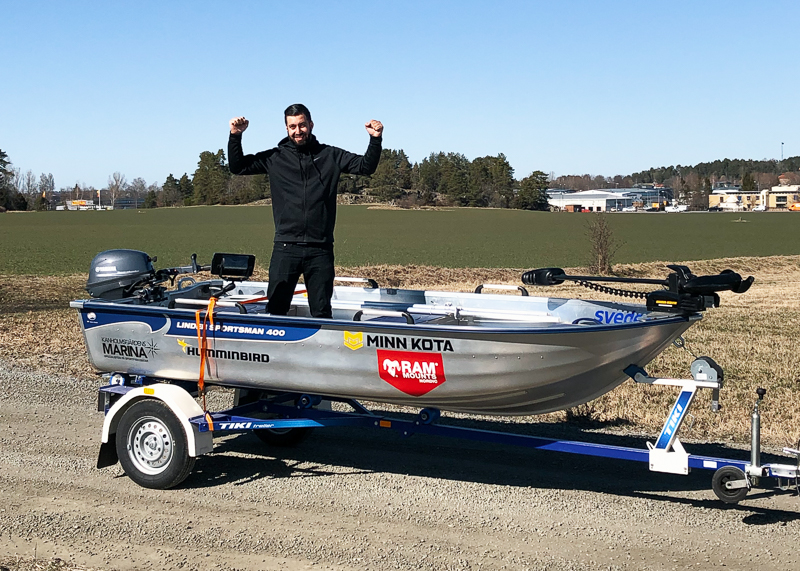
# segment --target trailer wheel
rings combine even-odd
[[[311,435],[313,428],[309,427],[299,427],[301,428],[265,429],[258,429],[253,431],[260,440],[264,443],[271,446],[286,447],[294,446],[300,443],[306,439]]]
[[[257,429],[253,431],[258,438],[264,443],[270,446],[285,447],[291,447],[300,443],[306,439],[311,435],[313,428],[309,427],[302,427],[298,428],[268,429]],[[267,396],[269,394],[265,391],[261,391],[244,389],[237,389],[235,400],[235,405],[249,404]],[[268,416],[256,414],[255,417],[260,418],[270,418]]]
[[[712,480],[712,488],[717,497],[726,504],[737,504],[745,498],[749,490],[748,486],[730,489],[725,486],[727,482],[747,481],[745,473],[740,469],[734,466],[726,466],[717,470],[714,474]]]
[[[157,489],[169,489],[181,483],[190,473],[195,463],[195,458],[189,456],[186,435],[182,426],[170,409],[163,402],[153,399],[147,399],[135,403],[123,414],[116,435],[116,447],[119,460],[126,474],[135,482],[143,487]]]

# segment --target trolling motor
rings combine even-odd
[[[648,311],[659,311],[671,313],[692,313],[719,306],[720,300],[718,291],[731,291],[735,293],[745,293],[755,280],[753,276],[743,279],[741,275],[731,270],[724,270],[717,275],[695,276],[686,265],[667,265],[673,271],[664,279],[634,278],[595,276],[579,276],[567,275],[562,268],[546,268],[530,270],[522,274],[522,282],[527,285],[547,286],[558,285],[566,281],[572,281],[594,290],[625,297],[644,298]],[[608,282],[657,285],[667,289],[657,290],[649,293],[624,290],[599,285],[595,282]]]
[[[152,264],[158,260],[156,256],[150,257],[147,253],[135,250],[117,249],[102,252],[93,259],[90,268],[89,277],[85,288],[92,298],[111,300],[134,298],[143,303],[163,300],[166,289],[163,285],[167,280],[173,286],[178,275],[208,272],[230,282],[217,296],[233,288],[232,281],[250,278],[254,269],[255,255],[215,253],[211,265],[198,265],[196,253],[191,255],[191,265],[155,270]]]

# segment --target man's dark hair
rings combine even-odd
[[[312,121],[310,112],[306,106],[302,104],[296,103],[298,104],[293,104],[286,108],[284,113],[285,117],[285,120],[288,124],[288,117],[291,116],[304,115],[310,123]]]

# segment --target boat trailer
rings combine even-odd
[[[712,389],[711,410],[719,410],[719,392],[723,384],[723,371],[711,358],[699,357],[691,365],[691,379],[653,378],[641,367],[630,366],[624,372],[637,383],[679,387],[680,391],[655,442],[647,444],[647,449],[556,439],[448,425],[440,422],[440,410],[424,407],[411,419],[399,418],[371,411],[356,400],[317,394],[267,393],[237,388],[233,408],[218,412],[205,412],[196,401],[198,384],[186,381],[165,382],[148,377],[114,373],[103,374],[109,383],[98,390],[98,410],[106,413],[97,468],[114,465],[119,460],[130,479],[146,488],[166,489],[176,486],[188,476],[197,457],[213,451],[213,435],[253,432],[268,444],[289,445],[299,442],[314,428],[341,426],[389,429],[406,436],[424,434],[646,463],[651,471],[686,475],[693,469],[713,470],[712,488],[717,497],[727,504],[735,504],[743,500],[752,487],[769,487],[782,490],[800,489],[800,449],[783,448],[783,452],[795,458],[795,464],[762,464],[760,439],[761,419],[759,407],[767,391],[759,387],[751,418],[751,452],[750,461],[694,455],[685,450],[677,435],[699,390]],[[331,409],[333,401],[348,406],[349,413]]]

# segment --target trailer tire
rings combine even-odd
[[[146,399],[136,402],[128,408],[122,416],[116,434],[116,449],[119,460],[125,472],[131,480],[143,487],[155,489],[168,489],[178,485],[188,476],[195,464],[195,458],[189,456],[187,438],[182,426],[177,418],[167,405],[157,399]]]
[[[746,480],[746,475],[742,470],[734,466],[724,466],[715,472],[712,479],[712,488],[714,492],[720,500],[727,504],[737,504],[745,498],[749,490],[748,486],[739,488],[729,489],[725,485],[727,482],[734,481]]]
[[[254,434],[265,444],[270,446],[285,447],[291,447],[297,445],[305,440],[312,434],[313,428],[309,427],[302,427],[298,428],[270,429],[259,429],[253,430]],[[236,404],[239,405],[255,402],[268,396],[269,392],[249,389],[237,389]],[[269,418],[262,415],[254,415],[259,418]]]

